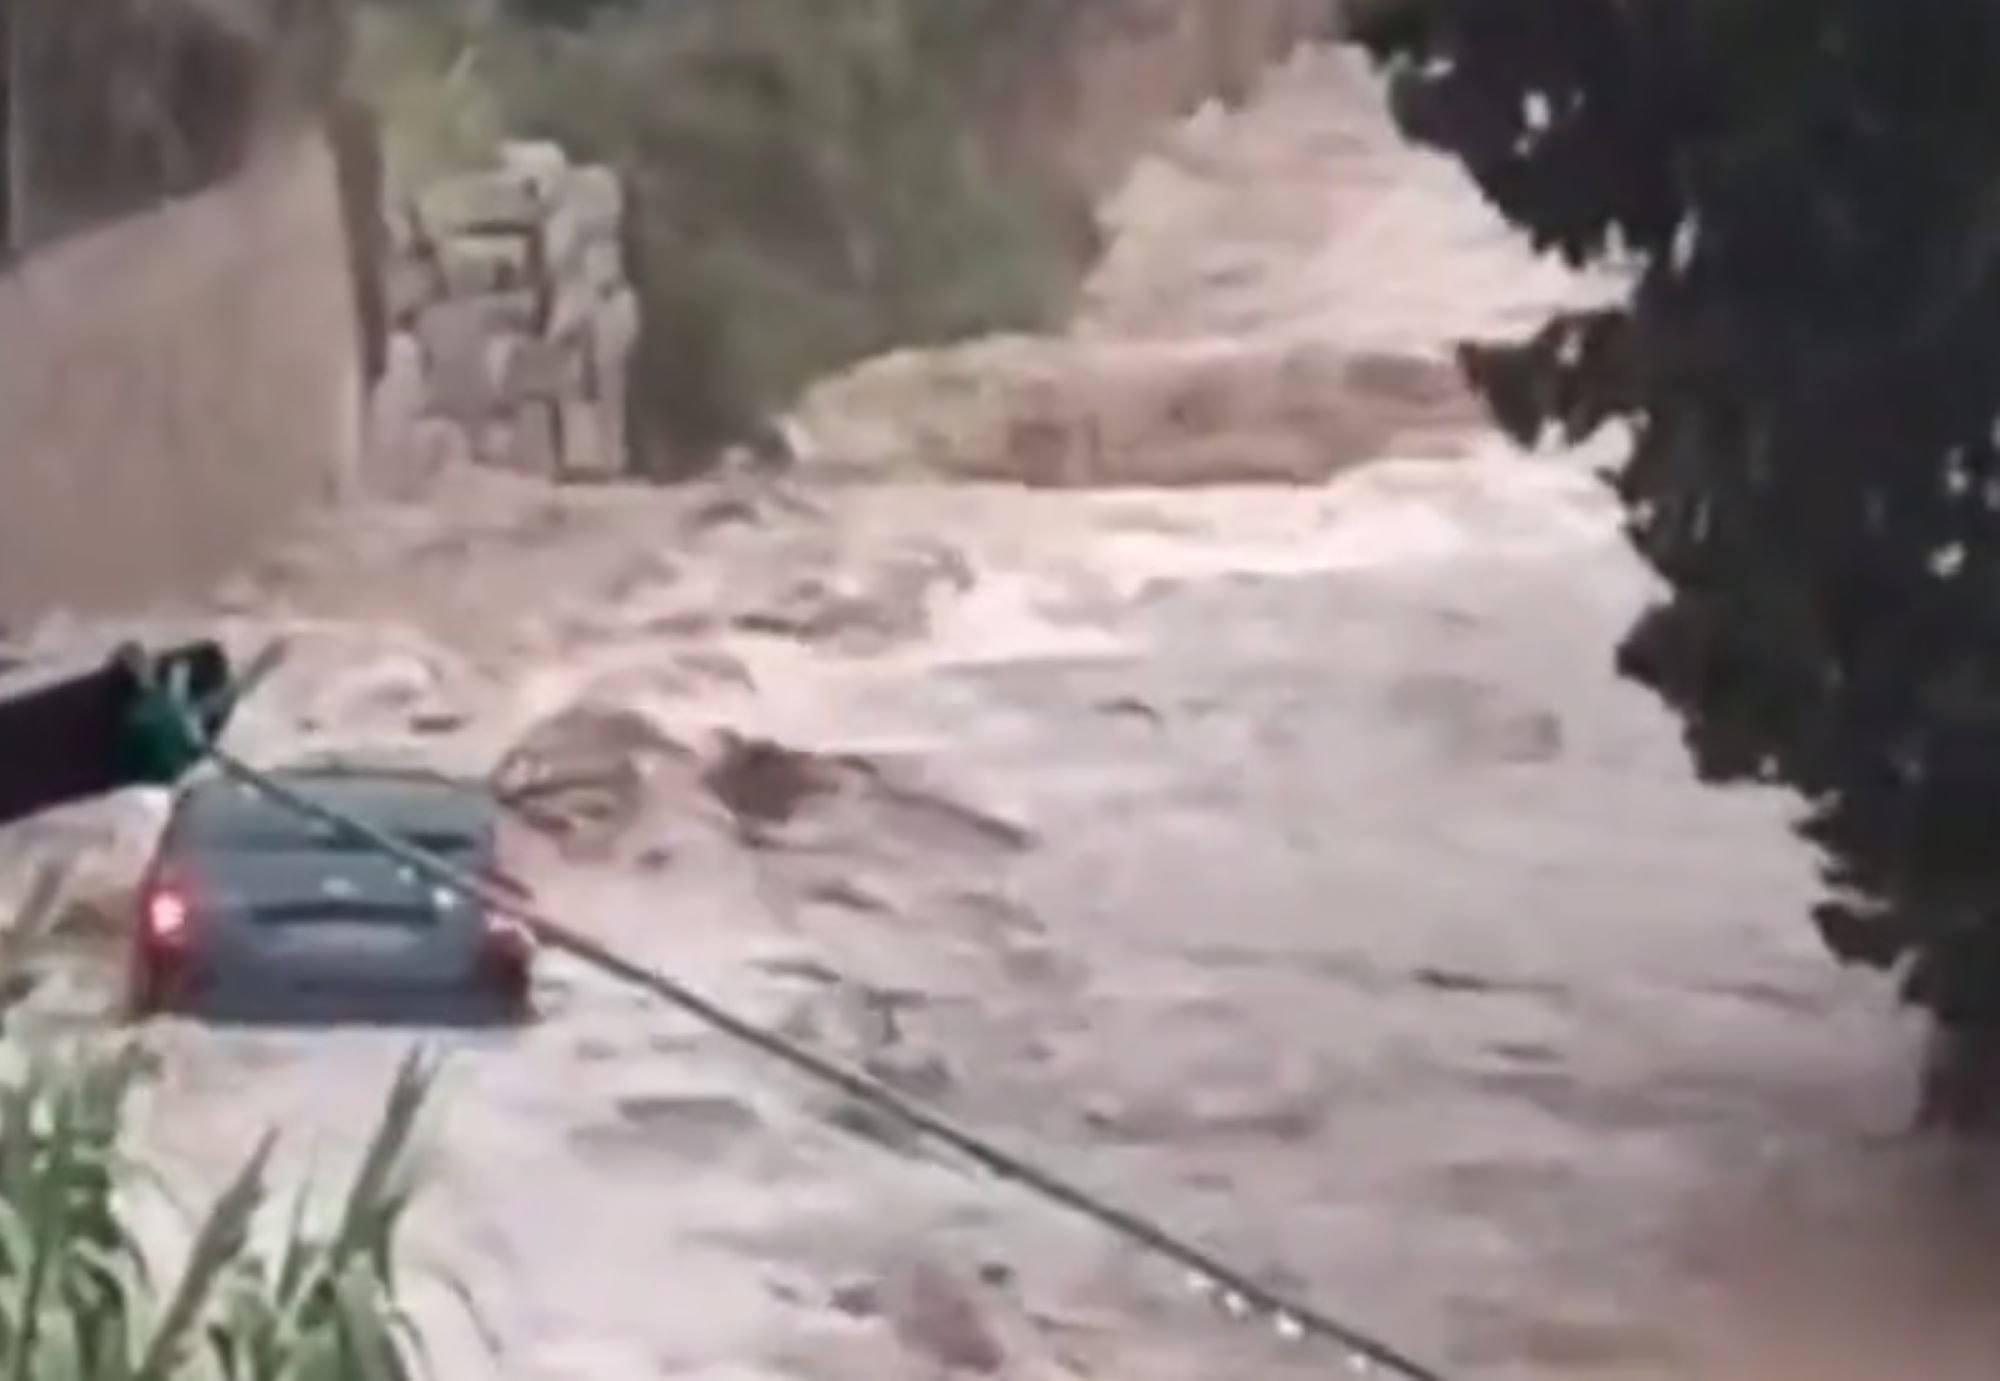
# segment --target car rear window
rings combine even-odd
[[[409,845],[462,862],[480,850],[491,828],[491,807],[474,792],[442,783],[359,780],[300,780],[287,783],[309,796]],[[367,841],[332,824],[304,817],[236,782],[211,782],[202,785],[183,799],[174,831],[181,847],[204,853],[367,852]]]

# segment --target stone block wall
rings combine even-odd
[[[389,332],[370,406],[370,471],[374,486],[393,492],[421,484],[442,467],[469,462],[555,479],[608,478],[628,472],[626,396],[640,309],[625,273],[622,250],[623,194],[616,175],[604,167],[571,164],[553,144],[506,146],[494,167],[437,182],[389,212],[383,305]]]

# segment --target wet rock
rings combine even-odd
[[[371,396],[368,423],[369,465],[376,488],[392,494],[408,489],[416,463],[416,429],[426,405],[427,391],[422,349],[415,337],[401,331],[390,336],[385,349],[383,372]]]
[[[678,1365],[653,1373],[662,1376],[671,1375],[675,1381],[797,1381],[798,1373],[790,1368],[776,1369],[760,1365],[740,1363],[725,1363],[691,1370]],[[571,1376],[604,1375],[608,1373],[578,1370],[564,1373]]]
[[[763,417],[755,423],[742,443],[724,453],[723,463],[763,477],[777,476],[791,470],[800,462],[804,437],[788,418]]]
[[[727,1094],[649,1094],[621,1097],[614,1106],[619,1124],[630,1131],[636,1142],[695,1159],[713,1159],[740,1142],[760,1132],[764,1125],[762,1117],[750,1103]]]
[[[615,226],[608,229],[591,223],[585,210],[559,194],[554,199],[541,230],[543,251],[551,276],[560,282],[586,285],[588,280],[582,268],[591,248],[609,239],[615,242],[617,231]]]
[[[0,1012],[9,1009],[31,997],[45,976],[39,962],[61,923],[68,889],[68,867],[58,858],[38,858],[20,870],[25,876],[7,878],[2,900],[7,924],[0,926]]]
[[[571,393],[576,386],[573,361],[552,342],[525,336],[504,336],[490,340],[487,349],[488,372],[492,387],[501,396],[509,399],[556,403]]]
[[[588,1064],[605,1064],[623,1058],[628,1052],[617,1042],[604,1038],[585,1037],[578,1040],[572,1048],[572,1054],[578,1062]]]
[[[1206,1086],[1188,1082],[1170,1086],[1106,1091],[1087,1097],[1083,1109],[1084,1122],[1100,1135],[1112,1140],[1137,1144],[1194,1143],[1202,1140],[1247,1138],[1294,1142],[1306,1141],[1324,1126],[1329,1101],[1325,1089],[1310,1078],[1260,1086],[1254,1083]]]
[[[374,656],[350,662],[345,670],[330,674],[311,707],[318,719],[346,724],[400,720],[406,723],[415,715],[443,708],[435,702],[442,689],[439,670],[421,652],[399,651],[377,651]]]
[[[469,430],[474,442],[474,457],[482,466],[499,469],[514,469],[516,444],[515,430],[510,418],[496,417],[480,423]]]
[[[1563,754],[1564,736],[1561,718],[1553,712],[1537,710],[1511,717],[1489,740],[1487,747],[1499,761],[1515,763],[1541,763],[1554,761]]]
[[[983,853],[1012,853],[1032,846],[1035,836],[1028,828],[991,810],[975,805],[915,776],[877,772],[868,781],[874,789],[887,822],[899,838],[907,838],[923,848]]]
[[[560,146],[550,141],[507,141],[500,146],[499,157],[502,170],[532,194],[540,205],[547,206],[559,191],[568,172],[569,164],[566,154]]]
[[[812,388],[795,411],[821,466],[849,473],[936,476],[1047,487],[1184,486],[1268,482],[1319,483],[1385,453],[1410,436],[1463,426],[1478,415],[1467,391],[1452,377],[1449,363],[1355,354],[1322,340],[1248,339],[1193,346],[1181,342],[991,337],[937,351],[905,352],[872,360]]]
[[[546,313],[543,297],[537,289],[524,287],[453,299],[464,304],[484,323],[489,333],[509,332],[532,333],[539,329]]]
[[[904,1014],[925,1006],[929,999],[921,993],[890,991],[849,979],[813,961],[792,961],[798,976],[814,983],[816,990],[795,1002],[779,1027],[788,1038],[817,1049],[899,1093],[929,1104],[948,1098],[957,1084],[950,1062],[930,1044],[910,1036]],[[903,1155],[922,1150],[924,1134],[896,1114],[868,1100],[842,1097],[824,1113],[835,1126]]]
[[[421,255],[424,250],[422,230],[415,204],[399,199],[384,207],[382,218],[384,244],[389,253],[398,260],[406,261]]]
[[[624,207],[623,190],[616,175],[611,169],[599,165],[576,169],[561,190],[561,208],[579,221],[586,231],[600,235],[615,236],[623,219]]]
[[[1000,1372],[1008,1358],[998,1330],[991,1321],[978,1289],[935,1261],[918,1260],[892,1273],[883,1285],[882,1310],[901,1342],[914,1353],[954,1371],[985,1376]]]
[[[416,217],[422,234],[432,245],[461,234],[532,230],[540,215],[532,187],[520,177],[504,170],[460,175],[428,188],[417,200]]]
[[[812,901],[843,910],[871,914],[884,914],[890,910],[889,904],[854,880],[845,878],[832,878],[818,881],[808,888],[808,897]]]
[[[1538,707],[1518,705],[1503,691],[1451,672],[1426,672],[1403,677],[1389,691],[1391,712],[1429,731],[1442,751],[1459,760],[1497,763],[1530,764],[1558,759],[1563,751],[1562,723],[1555,713]]]
[[[439,301],[423,309],[416,317],[413,331],[421,349],[430,411],[465,424],[482,421],[499,401],[492,384],[487,355],[488,344],[496,328],[493,312],[481,301]]]
[[[777,978],[812,985],[816,988],[831,988],[844,982],[842,975],[825,961],[810,953],[781,953],[752,961],[752,967],[759,972]]]
[[[873,1060],[901,1047],[905,1039],[903,1013],[924,1003],[924,998],[919,994],[893,992],[834,973],[817,999],[817,1019],[812,1023],[821,1041],[855,1062]]]
[[[442,418],[425,418],[417,421],[410,430],[408,459],[398,468],[398,481],[390,492],[402,494],[417,493],[449,474],[471,466],[475,459],[472,439],[463,427]]]
[[[590,383],[594,396],[610,403],[621,393],[625,367],[639,334],[641,323],[640,307],[636,293],[627,288],[609,285],[593,315],[590,348]]]
[[[602,296],[574,274],[557,276],[548,285],[549,294],[541,336],[567,351],[576,352],[580,357],[586,352]]]
[[[1414,970],[1412,980],[1423,986],[1437,991],[1456,994],[1482,995],[1494,993],[1503,986],[1499,981],[1484,975],[1459,970],[1429,967]]]
[[[1132,696],[1112,697],[1100,702],[1096,708],[1108,717],[1138,721],[1151,726],[1158,726],[1164,722],[1164,715],[1153,705],[1140,698]]]
[[[863,592],[837,589],[824,582],[811,582],[794,589],[792,602],[806,606],[802,613],[773,609],[750,611],[738,617],[737,625],[745,630],[790,637],[860,656],[880,653],[920,637],[928,631],[928,610],[920,603],[888,603]]]
[[[572,481],[608,478],[627,470],[626,378],[639,330],[639,302],[626,281],[619,229],[623,198],[615,176],[603,168],[573,168],[553,144],[511,144],[502,150],[499,169],[450,180],[426,193],[413,217],[419,228],[386,264],[392,318],[421,342],[423,360],[421,414],[446,418],[467,429],[475,458],[488,465]],[[547,406],[548,412],[523,412],[529,404]]]
[[[619,314],[613,317],[614,321],[622,320],[625,314],[624,307],[628,299],[634,301],[625,287],[626,279],[622,248],[614,239],[588,243],[581,252],[577,269],[577,280],[608,303],[615,304]]]
[[[1547,1318],[1534,1319],[1517,1327],[1508,1341],[1508,1355],[1554,1373],[1599,1374],[1679,1371],[1691,1361],[1685,1337],[1659,1323],[1637,1323],[1615,1318]]]
[[[46,978],[46,974],[24,963],[0,968],[0,1021],[4,1021],[5,1015],[12,1009],[30,1001]]]
[[[456,709],[431,709],[416,713],[411,716],[409,727],[413,733],[422,736],[433,736],[455,732],[465,727],[470,721],[470,716],[467,712]]]
[[[832,882],[824,872],[801,880],[808,894],[853,876],[845,870],[866,860],[877,860],[885,869],[936,868],[942,860],[963,856],[988,857],[1027,848],[1034,837],[1023,827],[926,780],[921,765],[853,754],[817,752],[725,730],[719,734],[701,782],[735,822],[740,841],[751,847],[781,853],[801,866],[842,869]]]
[[[563,478],[576,481],[610,477],[623,472],[625,465],[614,437],[608,435],[603,423],[603,409],[593,402],[569,400],[561,403],[559,414],[562,445],[560,471]]]
[[[522,400],[513,404],[510,416],[487,423],[482,432],[480,458],[491,467],[540,478],[553,479],[560,471],[560,439],[555,404]]]
[[[445,291],[444,282],[435,262],[427,256],[394,259],[384,269],[384,301],[390,324],[399,329],[407,329],[424,309],[440,299]]]
[[[99,976],[115,972],[114,957],[121,955],[135,915],[138,884],[171,807],[169,792],[148,789],[82,805],[10,830],[0,853],[0,986],[7,995],[0,1007],[34,997],[47,1008],[51,977],[59,979],[80,966]],[[105,994],[85,994],[82,1000],[95,1011],[104,1008]],[[56,985],[65,993],[75,986]]]
[[[828,1305],[837,1311],[854,1318],[877,1318],[883,1312],[883,1293],[879,1282],[872,1280],[857,1280],[837,1284],[829,1291]]]
[[[438,243],[435,260],[443,292],[459,297],[504,293],[531,286],[534,270],[534,242],[526,234],[459,235]]]
[[[625,470],[629,448],[626,430],[628,376],[641,325],[638,298],[631,290],[620,288],[610,292],[592,318],[588,343],[586,395],[595,406],[597,442],[608,466]]]
[[[957,1084],[949,1063],[939,1053],[900,1046],[872,1056],[865,1062],[865,1069],[872,1076],[893,1089],[926,1102],[938,1102],[951,1094]]]
[[[768,740],[744,737],[726,731],[720,738],[719,750],[703,774],[703,783],[747,831],[766,830],[790,821],[809,800],[837,788],[837,768],[826,759]]]
[[[617,706],[585,703],[569,707],[533,726],[505,755],[491,777],[495,790],[512,812],[575,856],[602,857],[614,848],[644,811],[652,779],[664,764],[691,764],[694,755],[641,713]]]

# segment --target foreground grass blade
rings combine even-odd
[[[380,1270],[387,1266],[387,1234],[393,1229],[399,1181],[405,1172],[421,1113],[429,1098],[436,1067],[421,1051],[413,1050],[401,1064],[382,1116],[348,1196],[331,1247],[337,1269],[352,1253],[367,1252]]]
[[[268,1134],[217,1201],[197,1235],[187,1262],[136,1371],[134,1381],[171,1381],[190,1347],[202,1319],[212,1303],[228,1271],[237,1264],[247,1250],[254,1219],[265,1198],[265,1177],[276,1139]]]
[[[403,1062],[330,1236],[311,1232],[303,1193],[268,1256],[256,1250],[252,1233],[265,1207],[275,1138],[265,1137],[201,1220],[180,1274],[162,1301],[127,1216],[121,1189],[148,1174],[124,1155],[129,1095],[146,1068],[144,1052],[131,1046],[107,1055],[80,1046],[58,1052],[0,1044],[7,1070],[0,1074],[0,1381],[411,1381],[424,1357],[421,1337],[395,1297],[398,1234],[412,1197],[411,1151],[436,1067],[415,1052]]]

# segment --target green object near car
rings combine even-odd
[[[171,786],[203,760],[207,746],[226,725],[238,698],[228,657],[217,644],[206,642],[179,647],[155,658],[134,645],[121,648],[115,659],[131,674],[136,690],[127,707],[116,753],[119,774],[133,785]]]
[[[118,754],[122,776],[136,784],[167,786],[177,782],[201,760],[206,748],[194,731],[197,723],[190,709],[169,692],[146,690],[135,699],[127,717]]]
[[[52,677],[37,675],[34,667],[18,671],[19,682],[0,688],[0,825],[133,786],[171,786],[197,765],[224,728],[247,690],[276,664],[276,650],[261,657],[243,677],[236,677],[227,652],[214,640],[197,640],[156,652],[129,644],[93,668]]]

